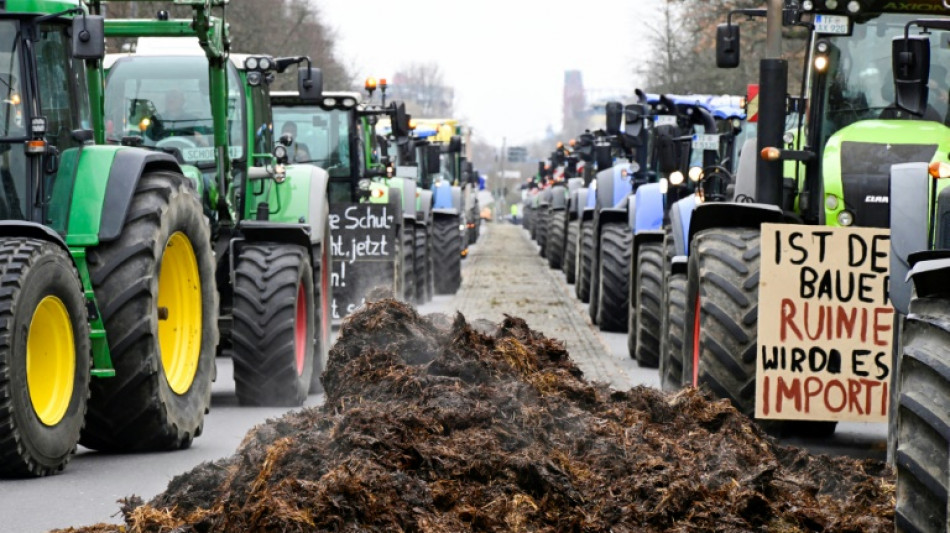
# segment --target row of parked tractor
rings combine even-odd
[[[0,475],[41,476],[61,471],[79,445],[104,452],[186,449],[202,432],[219,355],[233,358],[235,389],[241,405],[298,405],[319,388],[334,322],[345,318],[373,288],[414,303],[457,291],[461,281],[461,260],[478,235],[477,174],[465,157],[464,128],[449,118],[414,121],[400,102],[386,102],[386,81],[367,80],[365,93],[324,91],[321,72],[308,58],[236,53],[225,17],[227,0],[175,0],[174,6],[191,8],[191,18],[177,20],[163,10],[150,19],[119,20],[104,16],[100,0],[5,0],[0,6],[0,253]],[[297,91],[270,91],[288,70],[295,78]],[[106,55],[108,37],[124,51]]]
[[[630,356],[644,367],[658,367],[663,389],[697,386],[727,400],[775,434],[829,438],[839,421],[888,422],[889,458],[897,469],[897,529],[901,531],[948,531],[947,496],[950,485],[950,218],[950,77],[950,5],[943,0],[900,3],[871,0],[769,0],[765,9],[737,9],[715,33],[717,65],[726,69],[739,65],[740,25],[766,19],[768,35],[759,78],[744,97],[652,95],[637,91],[633,104],[608,103],[604,128],[559,146],[524,193],[524,222],[551,268],[561,269],[601,330],[627,333]],[[791,26],[808,32],[804,60],[783,57],[783,30]],[[801,69],[802,86],[790,89],[789,66]]]

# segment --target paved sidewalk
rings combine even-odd
[[[521,227],[506,223],[486,223],[478,243],[463,264],[463,284],[459,291],[446,305],[446,309],[458,309],[470,320],[481,318],[500,323],[505,314],[521,317],[534,329],[564,342],[572,358],[583,371],[588,379],[606,382],[619,389],[627,389],[634,383],[619,361],[614,357],[587,316],[586,309],[574,297],[572,288],[565,283],[562,272],[551,270],[538,253],[538,247]]]

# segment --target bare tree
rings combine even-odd
[[[437,62],[409,63],[395,73],[391,82],[390,93],[393,99],[405,101],[409,114],[419,117],[451,117],[454,113],[454,89],[445,82],[443,73]]]

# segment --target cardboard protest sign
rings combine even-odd
[[[399,257],[398,240],[396,236],[397,224],[389,206],[384,204],[368,204],[349,203],[345,204],[332,204],[330,209],[331,253],[333,257],[333,266],[331,274],[332,297],[331,306],[331,316],[333,320],[340,320],[364,303],[366,293],[375,287],[382,286],[391,288],[395,286],[395,261]]]
[[[766,224],[762,226],[759,292],[756,396],[756,417],[767,419],[880,422],[887,420],[888,390],[891,370],[894,312],[888,297],[890,241],[888,229]]]

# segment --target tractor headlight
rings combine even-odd
[[[460,232],[464,232],[466,228],[465,224],[460,224],[459,226],[459,230]]]
[[[368,191],[371,187],[371,180],[367,178],[363,178],[358,181],[358,189],[362,191]]]
[[[837,209],[839,205],[838,197],[833,194],[827,194],[825,200],[825,206],[827,210],[833,211]]]
[[[685,177],[682,172],[678,171],[673,171],[669,176],[669,184],[676,186],[681,185],[685,181]]]
[[[668,180],[665,178],[661,178],[659,181],[659,187],[661,194],[665,194],[668,192],[669,184]]]
[[[694,166],[689,169],[688,175],[690,180],[694,182],[699,182],[704,176],[703,169],[697,166]]]
[[[258,59],[255,57],[248,57],[245,62],[245,70],[257,70],[259,63]]]
[[[837,220],[840,226],[851,226],[854,222],[854,215],[849,211],[845,210],[840,212],[837,216]]]

